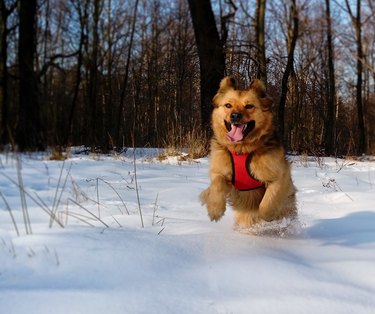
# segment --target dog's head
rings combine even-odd
[[[271,131],[272,125],[272,115],[270,108],[272,102],[271,98],[267,96],[264,84],[259,80],[253,80],[250,84],[250,88],[243,90],[236,89],[234,79],[230,77],[226,77],[221,81],[219,90],[213,99],[214,108],[212,116],[212,124],[215,135],[220,141],[229,144],[241,143],[243,144],[250,143],[255,137],[258,138],[262,135]]]

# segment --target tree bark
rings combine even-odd
[[[121,124],[123,120],[124,109],[124,105],[125,96],[128,85],[129,74],[131,58],[131,53],[133,44],[137,14],[139,0],[135,0],[134,9],[133,13],[131,30],[130,39],[129,45],[127,53],[126,65],[124,77],[120,95],[120,100],[118,110],[116,128],[116,137],[118,145],[120,146],[122,142],[122,135],[120,132],[121,128]],[[134,115],[134,119],[136,119],[136,115]],[[133,126],[133,133],[135,128]],[[132,122],[135,123],[135,121]]]
[[[19,104],[17,132],[16,142],[20,151],[30,150],[44,150],[42,125],[40,113],[40,108],[37,76],[34,69],[34,64],[36,49],[36,24],[37,0],[20,0],[19,21],[19,42],[18,51],[19,73]]]
[[[328,63],[328,83],[327,116],[325,119],[325,141],[324,139],[325,153],[328,155],[332,155],[335,151],[335,129],[336,123],[335,119],[336,105],[336,96],[335,81],[334,58],[334,52],[332,38],[331,14],[330,11],[330,0],[326,0],[326,11],[327,35]]]
[[[92,131],[92,143],[100,147],[104,145],[103,133],[104,133],[102,121],[102,114],[97,95],[98,95],[98,67],[99,45],[99,22],[100,14],[102,9],[102,5],[101,0],[94,0],[93,3],[94,9],[92,23],[92,42],[89,65],[89,72],[88,95],[88,105],[90,108],[89,113],[90,111],[90,127]]]
[[[8,53],[8,39],[9,31],[7,23],[8,21],[8,17],[14,12],[17,7],[17,2],[15,2],[8,7],[5,0],[0,0],[0,144],[8,144],[13,141],[11,128],[9,120],[9,112],[10,102],[8,90],[8,80],[9,78],[7,65]]]
[[[81,70],[83,62],[83,48],[86,40],[87,40],[85,32],[85,28],[88,21],[88,2],[86,1],[83,5],[83,12],[78,2],[77,7],[77,11],[79,16],[80,24],[80,35],[78,51],[76,70],[76,78],[74,88],[73,96],[69,112],[68,126],[65,139],[63,144],[70,145],[73,140],[73,126],[74,126],[73,122],[78,100],[80,86],[82,77]]]
[[[284,138],[285,109],[288,90],[288,85],[289,77],[293,69],[294,63],[294,53],[298,36],[298,31],[299,21],[298,14],[296,6],[296,0],[291,0],[290,13],[290,24],[288,28],[287,42],[288,52],[287,63],[283,75],[282,80],[281,93],[278,111],[278,118],[280,138]]]
[[[6,125],[7,125],[7,79],[7,26],[7,9],[4,0],[1,0],[0,3],[0,143],[6,144],[7,140],[6,137],[7,129]]]
[[[212,108],[212,99],[219,87],[219,84],[225,73],[225,55],[223,47],[225,43],[220,39],[211,5],[210,0],[188,0],[198,51],[200,63],[200,71],[201,103],[201,118],[202,130],[206,131],[206,134],[210,134],[210,124]]]
[[[365,124],[363,104],[362,90],[363,78],[362,79],[363,71],[363,67],[364,55],[362,45],[362,35],[361,12],[361,0],[357,0],[356,5],[356,17],[352,12],[348,0],[345,0],[346,5],[356,34],[357,54],[357,72],[356,95],[357,110],[358,128],[359,138],[358,140],[357,153],[362,154],[366,153],[366,139]]]
[[[267,85],[267,72],[266,63],[265,40],[265,18],[266,4],[266,0],[257,0],[256,7],[256,23],[255,27],[256,31],[257,56],[258,67],[257,70],[257,77],[264,82],[265,85]]]

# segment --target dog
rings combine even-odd
[[[207,205],[208,215],[211,221],[218,221],[225,214],[227,201],[234,210],[235,224],[239,227],[248,228],[262,221],[269,221],[278,220],[284,217],[293,217],[297,216],[296,199],[296,189],[292,181],[290,165],[286,158],[284,149],[277,137],[271,110],[272,100],[266,93],[265,85],[260,80],[256,79],[251,82],[249,88],[244,90],[236,89],[236,81],[231,77],[227,76],[221,80],[219,89],[213,100],[214,107],[212,112],[211,121],[213,132],[210,148],[210,186],[200,194],[201,205]]]

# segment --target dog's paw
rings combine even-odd
[[[215,221],[216,222],[220,220],[224,214],[226,209],[225,204],[226,203],[222,204],[214,203],[216,204],[208,204],[208,208],[207,206],[208,211],[208,215],[211,221]]]
[[[212,191],[210,187],[201,192],[199,197],[202,204],[207,206],[208,214],[209,217],[211,221],[219,221],[224,214],[226,209],[226,200],[225,195],[214,193]]]
[[[272,221],[276,218],[272,210],[270,210],[267,208],[260,206],[259,209],[259,215],[263,220],[268,222]]]
[[[215,221],[216,222],[218,221],[223,217],[225,210],[216,211],[212,210],[208,210],[208,215],[211,221]]]

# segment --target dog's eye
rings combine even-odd
[[[232,108],[232,105],[229,103],[228,103],[224,105],[226,106],[224,107],[228,108]]]
[[[253,109],[254,107],[254,105],[250,104],[246,104],[245,107],[247,109]]]

